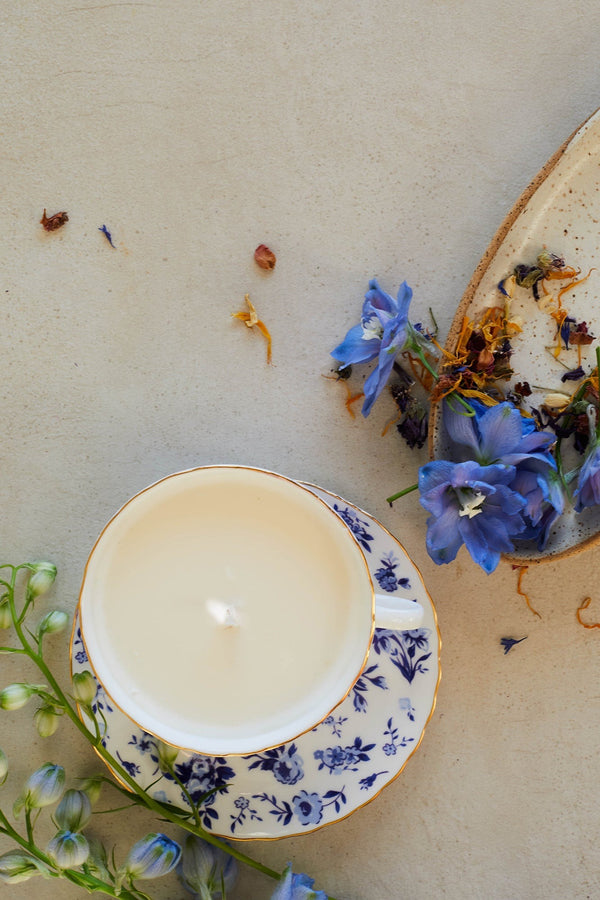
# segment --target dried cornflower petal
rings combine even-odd
[[[69,220],[67,212],[65,211],[58,212],[47,218],[46,209],[44,209],[42,218],[40,221],[46,231],[48,232],[59,229],[61,227]]]
[[[254,253],[254,258],[259,267],[267,270],[271,270],[275,267],[276,261],[276,255],[264,244],[260,244],[256,249]]]

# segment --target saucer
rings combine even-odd
[[[305,484],[343,519],[364,551],[376,591],[417,600],[425,610],[423,626],[407,633],[376,628],[365,669],[345,700],[320,725],[289,743],[274,749],[244,756],[211,757],[180,750],[174,765],[177,780],[159,771],[156,739],[140,729],[111,701],[99,682],[93,709],[103,731],[103,744],[136,782],[157,799],[185,809],[189,805],[181,786],[195,804],[212,791],[198,806],[203,827],[224,838],[243,840],[284,838],[311,832],[343,819],[372,800],[398,776],[419,745],[434,710],[440,674],[440,637],[435,610],[419,572],[400,543],[378,522],[356,506],[316,486]],[[71,646],[72,673],[89,668],[76,613]]]

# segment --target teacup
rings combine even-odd
[[[135,495],[110,520],[95,543],[85,569],[79,602],[82,635],[92,668],[111,700],[145,731],[174,746],[211,756],[244,755],[280,746],[316,726],[347,696],[365,667],[375,626],[404,631],[419,627],[424,610],[413,600],[375,594],[363,551],[342,519],[311,491],[282,475],[255,468],[234,465],[201,467],[170,475]]]

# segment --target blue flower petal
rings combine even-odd
[[[364,340],[362,325],[359,324],[350,329],[344,339],[331,353],[332,357],[342,363],[343,366],[368,362],[375,358],[379,354],[380,341],[376,339]]]

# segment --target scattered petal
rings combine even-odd
[[[69,219],[68,215],[66,211],[60,211],[47,218],[46,209],[44,209],[42,219],[39,221],[47,232],[56,230],[62,227]]]
[[[517,644],[521,642],[527,638],[516,639],[508,637],[504,637],[499,640],[501,644],[504,648],[504,653],[505,655]]]
[[[248,294],[245,294],[245,300],[248,307],[248,311],[243,310],[233,314],[232,317],[245,323],[247,327],[251,328],[256,327],[264,337],[267,343],[267,363],[271,365],[272,359],[272,339],[269,331],[263,322],[259,319],[255,308],[251,302]]]
[[[105,236],[110,246],[116,249],[115,245],[113,242],[111,233],[105,224],[98,228]]]
[[[259,267],[266,270],[273,270],[276,264],[276,257],[269,247],[264,244],[260,244],[256,249],[254,253],[254,258]]]

